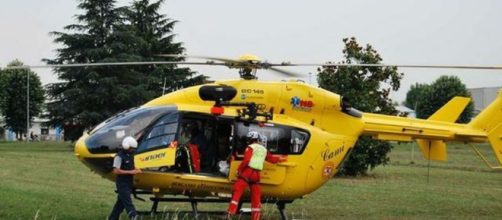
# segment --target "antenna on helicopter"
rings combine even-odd
[[[427,184],[429,184],[430,172],[430,165],[431,157],[430,159],[431,155],[431,145],[432,143],[429,139],[428,143],[429,141],[428,148],[429,148],[428,151],[428,158],[427,173]]]

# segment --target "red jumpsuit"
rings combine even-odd
[[[233,187],[233,195],[228,209],[228,213],[233,215],[237,213],[238,204],[243,193],[249,184],[251,194],[251,219],[256,220],[260,219],[261,198],[260,175],[260,170],[256,170],[248,166],[253,154],[253,149],[248,146],[245,151],[244,158],[238,169],[238,178]],[[271,153],[267,151],[266,160],[267,161],[272,163],[276,163],[280,161],[280,157],[272,155]]]

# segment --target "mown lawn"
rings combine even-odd
[[[288,214],[295,219],[502,219],[502,171],[493,171],[486,167],[467,145],[449,145],[449,163],[431,162],[428,173],[428,161],[422,159],[419,150],[415,147],[413,164],[411,154],[412,144],[408,145],[397,145],[391,154],[391,164],[373,170],[369,176],[356,178],[336,178],[312,194],[287,206]],[[0,143],[0,219],[105,219],[115,201],[114,184],[94,174],[74,157],[71,144],[67,143],[46,142],[42,143]],[[158,210],[172,210],[189,209],[188,205],[162,203]],[[265,206],[265,219],[278,219],[274,205]],[[227,204],[213,205],[200,204],[200,208],[225,210]],[[151,204],[138,201],[134,201],[138,209],[148,210]],[[482,150],[494,161],[488,146],[482,145]],[[162,215],[156,219],[164,219]]]

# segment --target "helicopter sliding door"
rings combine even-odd
[[[177,146],[176,137],[178,126],[179,113],[173,112],[162,116],[147,129],[140,139],[140,142],[134,159],[136,168],[144,169],[145,168],[157,168],[170,167],[175,164],[175,157]]]
[[[189,152],[195,154],[190,154],[190,159],[186,157],[177,157],[176,164],[180,164],[180,167],[185,167],[187,166],[182,164],[188,164],[194,169],[180,169],[185,173],[191,173],[199,175],[210,176],[215,177],[224,178],[228,175],[219,170],[218,164],[225,163],[230,156],[231,142],[231,136],[233,123],[232,119],[223,117],[217,118],[211,115],[186,112],[188,113],[184,113],[180,121],[180,132],[178,144],[178,149],[188,148]],[[183,161],[189,161],[189,163],[183,163]],[[197,159],[193,158],[195,155]]]
[[[262,143],[272,154],[283,155],[297,155],[302,154],[308,141],[310,136],[307,131],[286,126],[269,123],[265,123],[262,127],[255,124],[247,124],[243,122],[236,122],[235,129],[234,155],[236,159],[232,161],[230,166],[229,179],[234,182],[237,178],[236,171],[242,160],[242,157],[245,149],[248,145],[246,136],[249,131],[257,131],[265,137]],[[288,167],[266,162],[261,173],[261,183],[265,184],[278,185],[283,183],[285,178]]]

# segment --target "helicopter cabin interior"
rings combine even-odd
[[[165,158],[168,160],[174,160],[174,165],[150,169],[152,171],[184,173],[220,177],[228,177],[230,169],[231,160],[242,160],[247,143],[246,135],[251,130],[255,130],[262,134],[263,139],[262,144],[268,148],[271,153],[284,155],[297,154],[301,154],[305,148],[310,135],[306,130],[270,123],[265,123],[260,126],[257,123],[241,121],[237,121],[233,118],[229,117],[198,113],[188,112],[180,112],[178,116],[177,122],[173,116],[167,115],[162,117],[153,124],[140,139],[140,143],[136,153],[139,154],[149,151],[161,148],[169,147],[171,142],[176,141],[177,146],[174,158]]]

